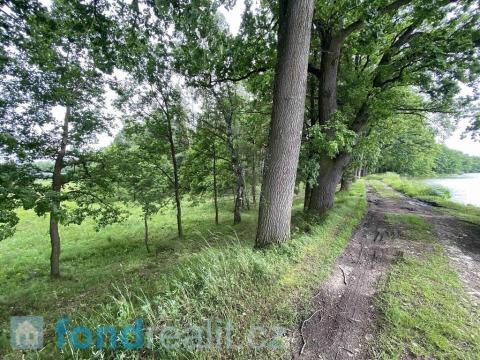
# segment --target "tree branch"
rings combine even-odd
[[[387,5],[376,10],[380,16],[397,10],[402,7],[411,3],[413,0],[397,0]],[[352,33],[362,28],[365,24],[365,19],[359,19],[346,27],[340,31],[339,36],[343,39],[350,35]]]

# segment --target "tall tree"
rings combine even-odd
[[[265,161],[256,240],[256,246],[261,247],[284,242],[290,238],[291,208],[300,149],[304,115],[308,60],[311,26],[314,4],[313,0],[280,0],[279,14],[278,46],[277,50],[278,56],[274,90],[272,119]]]
[[[478,74],[478,52],[475,47],[473,34],[478,23],[478,13],[469,11],[475,3],[468,0],[456,2],[447,0],[429,1],[397,1],[389,2],[369,2],[363,7],[351,6],[347,3],[333,4],[322,12],[318,12],[318,17],[315,21],[325,58],[336,53],[335,59],[325,62],[319,69],[309,66],[309,71],[320,79],[321,86],[326,66],[335,65],[329,71],[332,87],[321,92],[320,99],[326,112],[320,118],[326,137],[332,139],[338,136],[329,123],[340,123],[346,125],[348,129],[360,135],[369,120],[372,106],[377,106],[384,96],[399,87],[413,86],[425,96],[425,105],[416,110],[420,112],[446,111],[454,102],[454,95],[459,92],[458,82],[471,82]],[[309,209],[322,213],[332,207],[336,187],[352,155],[347,151],[339,151],[333,155],[323,154],[320,158],[320,171],[310,200]],[[333,38],[336,47],[331,49],[330,34],[340,34]]]

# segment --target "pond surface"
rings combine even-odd
[[[480,207],[480,173],[473,173],[456,176],[453,176],[445,178],[437,178],[425,180],[426,183],[433,185],[440,185],[449,189],[452,195],[451,200],[457,202],[464,204],[471,204]]]

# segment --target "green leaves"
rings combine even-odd
[[[327,123],[323,125],[316,124],[308,130],[308,138],[314,150],[320,153],[324,153],[329,157],[333,159],[340,153],[350,153],[352,150],[358,135],[352,130],[349,129],[347,119],[341,112],[337,111]]]

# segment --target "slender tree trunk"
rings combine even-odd
[[[178,169],[178,165],[176,157],[176,148],[173,135],[173,130],[170,115],[169,117],[167,113],[168,136],[169,144],[170,145],[171,159],[173,167],[174,183],[175,199],[177,214],[176,213],[177,221],[177,228],[178,236],[181,240],[183,237],[182,216],[181,203],[181,199],[179,179]]]
[[[234,225],[241,223],[241,210],[243,206],[244,202],[245,190],[245,179],[243,166],[242,166],[238,152],[234,145],[233,124],[233,114],[229,113],[225,115],[226,130],[227,140],[227,147],[230,153],[232,170],[236,178],[235,198],[234,203]]]
[[[309,210],[314,211],[320,214],[323,214],[333,207],[334,200],[337,186],[341,179],[346,165],[348,165],[351,156],[348,154],[342,154],[333,159],[331,159],[324,155],[321,161],[320,166],[321,171],[317,179],[317,185],[312,190],[309,207]]]
[[[148,214],[146,211],[144,214],[144,240],[147,252],[150,253],[149,242],[149,237],[148,220]]]
[[[218,202],[218,198],[217,177],[217,170],[216,161],[217,161],[215,145],[213,145],[213,183],[214,197],[215,217],[215,224],[218,225],[219,223],[219,217]]]
[[[244,196],[246,209],[249,211],[250,209],[250,202],[248,192],[248,190],[246,186],[244,190],[245,195]]]
[[[304,118],[307,78],[308,59],[313,11],[314,4],[313,0],[280,0],[280,12],[277,53],[278,52],[273,101],[273,109],[263,178],[256,243],[257,248],[285,242],[290,236],[291,212],[295,182],[298,164]]]
[[[253,145],[252,164],[252,181],[251,186],[252,190],[252,201],[254,205],[257,203],[256,198],[257,176],[256,171],[257,173],[256,166],[256,147],[255,149],[256,143],[254,139],[253,141]]]
[[[308,208],[310,200],[311,192],[312,191],[311,187],[308,182],[305,185],[305,189],[304,206],[304,210],[306,210]]]
[[[49,230],[51,242],[51,254],[50,263],[51,269],[50,274],[52,278],[60,278],[60,240],[57,215],[61,205],[59,197],[61,192],[62,184],[61,174],[63,167],[63,163],[68,143],[69,121],[71,112],[71,108],[67,106],[62,129],[62,137],[60,147],[56,157],[54,167],[52,179],[52,189],[56,194],[57,198],[54,199],[53,204],[55,209],[50,212],[50,225]]]

